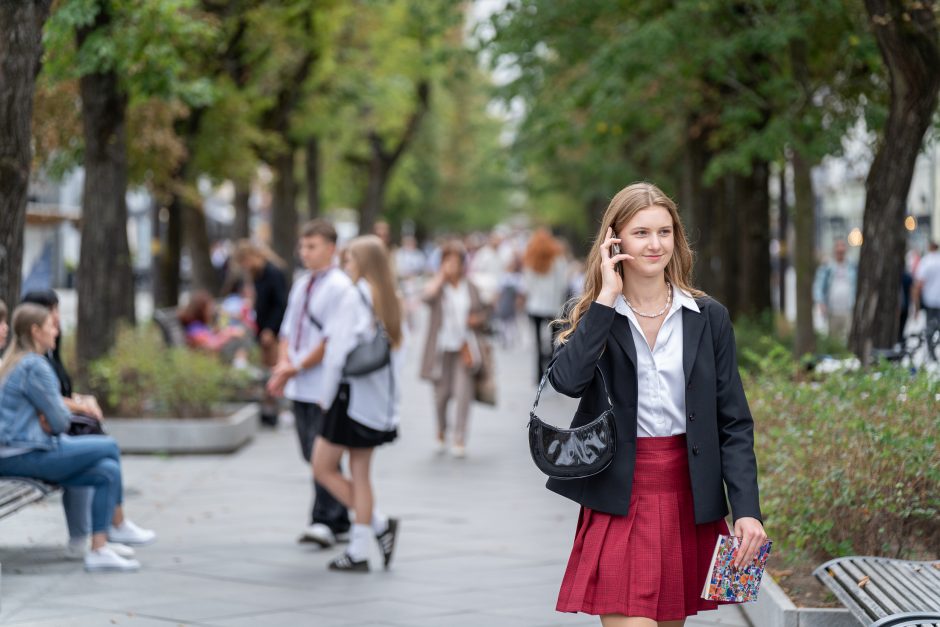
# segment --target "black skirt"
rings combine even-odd
[[[320,435],[333,444],[351,448],[373,448],[394,441],[397,436],[397,429],[386,431],[377,430],[361,424],[348,416],[349,397],[350,389],[348,383],[341,383],[337,396],[329,410],[325,414]]]

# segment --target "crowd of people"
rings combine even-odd
[[[420,377],[430,383],[437,429],[433,449],[459,460],[468,454],[470,414],[474,402],[495,404],[493,340],[506,348],[516,347],[520,337],[534,337],[532,375],[537,383],[560,341],[558,319],[576,320],[585,313],[570,308],[585,291],[585,264],[573,258],[566,244],[545,229],[441,238],[422,248],[415,237],[406,235],[395,249],[381,230],[341,244],[334,226],[321,218],[305,224],[298,239],[297,258],[302,269],[296,273],[264,246],[248,240],[235,243],[216,259],[225,269],[223,294],[218,300],[205,290],[191,290],[177,314],[191,349],[212,352],[236,368],[250,368],[250,354],[260,354],[259,373],[264,373],[262,421],[273,426],[289,402],[301,457],[311,476],[313,506],[298,540],[329,548],[346,541],[346,549],[328,564],[331,571],[369,571],[369,546],[375,542],[387,568],[391,563],[401,523],[381,511],[370,473],[376,448],[395,442],[399,430],[402,368],[406,350],[419,348]],[[87,570],[138,570],[134,547],[153,542],[156,532],[136,526],[124,513],[120,452],[115,441],[105,434],[103,411],[94,395],[77,392],[61,358],[58,298],[53,290],[27,293],[11,314],[0,301],[0,346],[6,346],[0,366],[0,475],[36,478],[60,485],[69,536],[67,555],[83,559]],[[855,268],[846,258],[845,242],[836,242],[833,261],[820,266],[814,294],[834,334],[847,335],[855,289]],[[911,306],[926,309],[928,329],[940,329],[940,253],[934,243],[910,274]]]

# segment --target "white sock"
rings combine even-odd
[[[353,560],[360,561],[368,558],[369,554],[369,547],[375,536],[371,525],[356,524],[352,525],[350,541],[346,551]]]
[[[373,514],[371,522],[371,526],[376,535],[380,535],[388,529],[388,517],[381,513],[377,507],[373,507]]]

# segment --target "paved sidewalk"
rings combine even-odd
[[[124,459],[127,510],[134,521],[159,531],[158,543],[138,550],[144,569],[135,575],[85,574],[80,563],[63,559],[66,531],[59,500],[55,497],[0,522],[0,562],[2,566],[1,624],[25,626],[196,625],[219,627],[301,625],[339,627],[355,625],[512,627],[600,625],[593,616],[557,614],[553,609],[576,523],[577,506],[548,492],[528,456],[525,424],[534,389],[530,355],[525,348],[499,353],[500,409],[474,407],[467,459],[434,455],[431,392],[416,376],[417,342],[413,342],[405,383],[403,421],[399,441],[378,451],[374,473],[381,509],[402,519],[400,542],[391,571],[377,570],[378,551],[373,556],[373,572],[367,575],[329,573],[325,565],[337,553],[294,543],[307,515],[310,495],[309,473],[301,463],[291,425],[263,432],[237,454],[226,456],[147,457],[130,455]],[[736,608],[729,607],[688,620],[687,626],[748,625]],[[540,407],[545,418],[562,423],[571,412],[572,402],[549,392]]]

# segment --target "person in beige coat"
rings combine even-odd
[[[423,298],[430,308],[430,318],[421,367],[421,378],[433,382],[435,407],[438,423],[437,445],[440,453],[447,449],[448,407],[452,399],[455,403],[456,411],[453,440],[451,451],[455,457],[464,458],[470,406],[475,394],[475,376],[483,365],[484,354],[478,332],[486,323],[486,308],[481,299],[478,288],[467,278],[463,248],[456,244],[447,244],[442,247],[440,270],[427,286]]]

